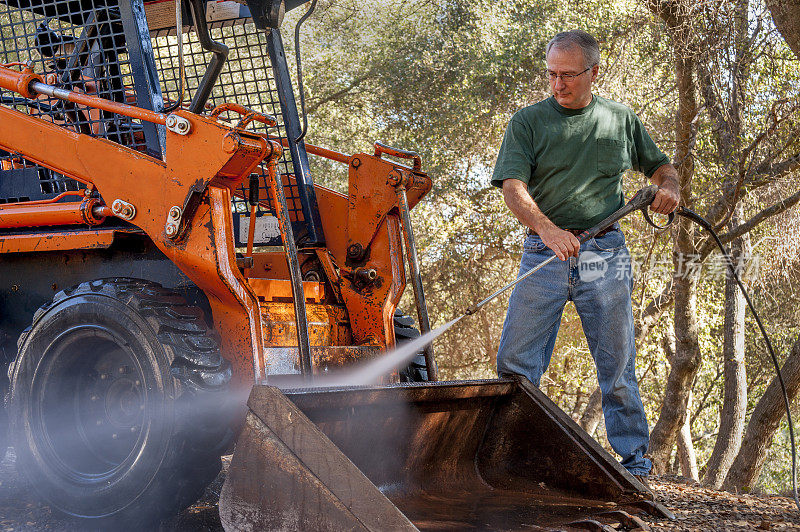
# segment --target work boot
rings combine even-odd
[[[655,495],[648,481],[648,475],[634,475],[637,481],[638,481],[643,485],[646,490],[650,500],[655,500]]]

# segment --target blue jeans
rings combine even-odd
[[[565,261],[557,259],[518,284],[512,292],[497,355],[498,374],[502,376],[517,374],[525,376],[537,387],[549,364],[566,301],[573,300],[596,367],[608,440],[612,447],[622,458],[621,463],[633,475],[647,475],[653,464],[644,456],[649,444],[649,432],[635,374],[635,350],[633,320],[631,304],[632,282],[630,258],[622,231],[614,230],[581,245],[579,258],[571,257]],[[536,234],[526,237],[520,269],[522,275],[554,254]]]

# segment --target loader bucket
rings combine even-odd
[[[644,511],[669,516],[668,510],[649,500],[647,491],[579,426],[527,380],[502,379],[330,389],[279,390],[268,386],[255,386],[249,396],[247,417],[234,452],[220,500],[220,517],[226,530],[529,530],[557,528],[613,510]]]

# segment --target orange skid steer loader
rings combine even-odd
[[[19,468],[51,506],[96,525],[155,523],[191,505],[220,470],[220,455],[235,449],[219,504],[222,523],[229,530],[435,530],[599,527],[612,521],[625,529],[642,524],[631,512],[666,513],[617,462],[525,379],[437,383],[437,368],[430,348],[379,386],[312,388],[316,376],[366,361],[416,333],[409,318],[396,313],[410,267],[421,330],[429,329],[409,212],[433,186],[417,154],[375,143],[373,152],[347,155],[306,144],[279,30],[285,12],[304,3],[298,0],[254,0],[246,2],[106,0],[0,0],[0,34],[3,38],[0,74],[0,360],[8,370],[0,381],[11,440],[0,417],[0,450],[13,445]],[[313,183],[308,155],[348,168],[347,195]],[[277,389],[299,375],[305,388]]]

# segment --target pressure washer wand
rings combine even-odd
[[[582,244],[594,237],[602,231],[625,216],[637,210],[642,210],[648,218],[646,211],[648,206],[652,203],[658,190],[658,185],[650,185],[639,190],[625,205],[591,228],[583,232],[578,236],[578,240]],[[465,311],[464,315],[472,315],[488,303],[507,290],[530,276],[558,257],[554,255],[549,258],[513,281],[493,293],[486,298],[471,306]],[[671,223],[674,215],[670,213],[667,225]]]

